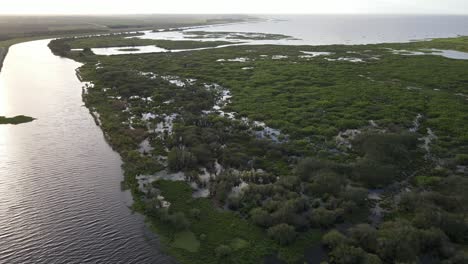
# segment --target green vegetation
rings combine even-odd
[[[17,116],[13,117],[10,118],[2,116],[0,116],[0,124],[11,124],[15,125],[25,123],[31,122],[36,119],[34,119],[34,118],[22,115]]]
[[[241,15],[167,15],[160,14],[156,15],[138,15],[76,16],[26,16],[4,15],[0,16],[0,41],[14,38],[31,37],[49,35],[57,35],[108,32],[127,30],[158,29],[191,26],[207,25],[229,23],[250,20],[255,20],[255,18]]]
[[[434,49],[448,49],[455,50],[463,52],[468,52],[468,48],[466,44],[468,41],[468,36],[462,36],[455,38],[442,38],[430,40],[429,41],[413,42],[409,44],[390,44],[387,46],[397,49],[401,48],[409,50],[415,50]]]
[[[203,48],[212,47],[216,47],[218,46],[232,44],[232,42],[220,41],[180,41],[160,40],[154,40],[156,46],[170,50],[187,49]]]
[[[200,244],[200,243],[193,233],[189,231],[182,231],[180,232],[175,234],[174,237],[174,241],[172,244],[173,247],[183,249],[193,253],[198,251]]]
[[[111,47],[122,47],[131,46],[135,47],[140,46],[146,46],[153,45],[170,50],[181,49],[190,49],[197,48],[214,47],[222,45],[231,44],[231,42],[219,41],[177,41],[163,40],[143,39],[134,37],[142,34],[140,33],[122,33],[118,34],[114,34],[105,36],[97,37],[90,37],[72,38],[73,40],[70,46],[71,49],[96,48]]]
[[[126,185],[135,196],[135,209],[144,213],[161,238],[168,252],[183,263],[258,263],[266,256],[275,255],[288,263],[304,262],[304,253],[318,246],[320,239],[326,247],[329,263],[414,263],[428,258],[437,263],[464,263],[467,259],[465,250],[468,243],[467,197],[468,129],[466,92],[468,60],[455,60],[433,55],[410,56],[395,53],[390,50],[449,49],[463,51],[468,45],[466,38],[411,43],[347,46],[237,46],[206,50],[138,55],[98,56],[86,51],[70,51],[78,42],[89,47],[99,38],[54,40],[50,45],[54,53],[84,62],[78,74],[85,80],[93,83],[84,95],[87,107],[99,113],[101,125],[110,143],[123,156]],[[143,142],[148,142],[152,148],[142,150]],[[311,52],[330,52],[328,55],[312,55]]]
[[[139,51],[139,49],[137,48],[122,48],[117,50],[121,51]]]
[[[218,263],[218,257],[225,261],[236,263],[252,263],[264,256],[278,250],[301,250],[303,245],[299,241],[286,247],[280,248],[271,240],[265,238],[265,233],[259,228],[240,218],[233,212],[220,210],[214,207],[209,198],[193,198],[191,189],[185,182],[158,181],[153,184],[171,205],[168,210],[164,209],[155,210],[152,206],[151,195],[144,198],[146,204],[141,204],[144,208],[146,214],[150,216],[152,225],[156,231],[170,246],[167,251],[179,259],[192,263]],[[195,209],[199,211],[195,216],[190,212]],[[176,215],[184,219],[173,221]],[[183,225],[176,225],[176,221],[186,223]],[[309,239],[308,244],[318,240],[316,236],[313,241]]]
[[[3,47],[0,47],[0,69],[2,68],[4,59],[6,56],[7,52],[7,48]]]
[[[257,33],[249,32],[219,32],[197,31],[185,31],[184,33],[186,38],[198,38],[196,39],[205,38],[221,38],[232,39],[255,40],[274,40],[289,39],[292,37],[286,35],[278,34]]]
[[[27,41],[56,37],[96,34],[106,34],[125,31],[144,30],[172,28],[229,23],[251,20],[259,20],[252,17],[240,15],[160,15],[130,15],[108,16],[17,16],[4,15],[0,17],[0,71],[9,47],[14,44]],[[178,44],[185,47],[195,45],[194,43],[187,43],[185,44]]]

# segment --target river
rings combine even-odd
[[[0,115],[12,116],[22,114],[36,117],[35,122],[19,125],[0,125],[0,263],[161,263],[170,263],[171,259],[158,252],[158,239],[145,227],[142,215],[132,214],[128,207],[131,203],[131,194],[120,190],[120,183],[123,178],[120,157],[106,142],[101,131],[83,104],[81,96],[81,84],[75,75],[75,69],[81,65],[71,60],[54,56],[47,47],[49,40],[41,40],[14,45],[10,49],[0,76]]]

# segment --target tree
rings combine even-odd
[[[310,191],[312,195],[318,195],[329,194],[336,195],[340,192],[343,187],[345,183],[345,178],[341,175],[338,174],[332,171],[327,170],[323,170],[316,173],[313,177],[313,182],[310,186]]]
[[[468,263],[468,254],[464,252],[460,251],[453,256],[453,257],[448,260],[443,262],[443,264],[464,264]]]
[[[261,208],[253,208],[255,209],[251,210],[250,215],[253,222],[257,225],[264,227],[268,227],[271,225],[272,221],[270,214],[266,211]]]
[[[367,189],[358,187],[354,187],[348,186],[341,194],[341,195],[345,200],[354,202],[355,203],[360,206],[364,205],[367,199],[368,193]]]
[[[368,254],[370,253],[366,254],[363,261],[365,261],[362,263],[367,264],[381,264],[382,262],[380,258],[377,255],[373,254]]]
[[[310,217],[313,225],[323,227],[328,227],[332,225],[333,225],[336,220],[336,215],[334,211],[325,209],[325,208],[320,207],[312,211]]]
[[[93,53],[92,49],[88,47],[84,47],[86,48],[83,48],[83,53],[86,54],[92,55]]]
[[[323,236],[322,241],[323,244],[329,248],[332,249],[340,245],[348,243],[348,241],[346,237],[343,234],[336,230],[332,230]]]
[[[194,167],[197,163],[196,157],[190,152],[186,149],[180,148],[174,147],[176,148],[172,148],[168,155],[168,167],[169,167],[171,171],[178,171]]]
[[[370,186],[375,187],[384,186],[391,183],[401,175],[401,171],[412,164],[412,162],[420,156],[417,149],[418,141],[417,136],[413,134],[404,134],[383,133],[379,134],[362,134],[354,140],[353,145],[355,148],[363,157],[361,161],[355,165],[354,171],[355,177]]]
[[[417,229],[412,226],[408,221],[402,220],[398,220],[396,221],[383,223],[380,230],[378,232],[378,245],[377,252],[380,257],[385,261],[393,263],[396,262],[415,262],[420,251],[420,235]]]
[[[342,264],[361,264],[365,262],[366,256],[367,255],[365,251],[360,248],[349,245],[341,244],[331,251],[329,255],[330,257],[331,263]]]
[[[191,217],[192,217],[196,219],[200,219],[200,217],[201,211],[199,209],[195,208],[191,209],[190,212]]]
[[[220,245],[215,249],[215,253],[218,258],[224,258],[228,256],[232,253],[232,249],[229,246],[225,245]]]
[[[282,223],[282,224],[277,225],[272,227],[268,229],[268,236],[273,239],[281,245],[286,245],[290,244],[294,241],[296,237],[296,233],[293,227],[287,224]]]
[[[397,168],[391,164],[380,163],[380,162],[370,159],[364,158],[354,166],[353,173],[357,179],[365,184],[370,187],[380,187],[385,186],[393,182],[399,175]]]
[[[189,221],[186,217],[184,213],[180,212],[178,212],[169,216],[169,221],[174,228],[178,230],[182,230],[186,229],[190,226],[190,222]]]
[[[295,201],[291,200],[287,200],[287,201],[281,203],[279,207],[272,215],[273,220],[275,223],[279,223],[283,222],[285,223],[292,224],[293,223],[296,209],[295,205]]]
[[[325,167],[326,165],[327,164],[322,161],[310,158],[306,158],[308,159],[304,159],[299,162],[296,168],[296,172],[299,177],[304,181],[308,181],[311,179],[315,172]]]
[[[421,247],[424,252],[438,253],[439,255],[443,255],[448,256],[452,255],[453,248],[452,247],[448,237],[442,230],[432,227],[432,228],[420,231],[421,233]]]
[[[377,230],[371,226],[367,224],[360,224],[350,228],[349,233],[351,238],[358,243],[361,247],[367,251],[371,252],[375,252],[377,248]]]

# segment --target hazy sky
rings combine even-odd
[[[3,3],[0,8],[0,14],[85,14],[160,13],[279,13],[409,13],[414,14],[418,13],[431,14],[468,14],[468,0],[161,0],[45,0],[2,0],[8,3]]]

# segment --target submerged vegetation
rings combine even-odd
[[[11,124],[15,125],[25,123],[31,122],[36,119],[34,119],[34,118],[22,115],[18,115],[20,116],[17,116],[9,118],[4,116],[0,116],[0,124]]]
[[[466,75],[468,60],[454,60],[435,54],[402,54],[394,50],[446,49],[464,51],[468,46],[467,38],[438,40],[401,44],[310,46],[277,46],[269,45],[237,46],[205,50],[137,55],[97,56],[88,50],[74,51],[70,47],[94,47],[101,37],[52,41],[50,45],[55,54],[69,57],[85,63],[79,70],[80,77],[87,82],[83,90],[85,102],[105,133],[110,143],[123,156],[126,187],[130,188],[135,198],[134,208],[146,215],[168,251],[182,263],[259,263],[264,258],[278,258],[289,263],[316,261],[323,246],[328,263],[416,263],[420,261],[431,263],[467,263],[468,226],[467,211],[468,137]]]

